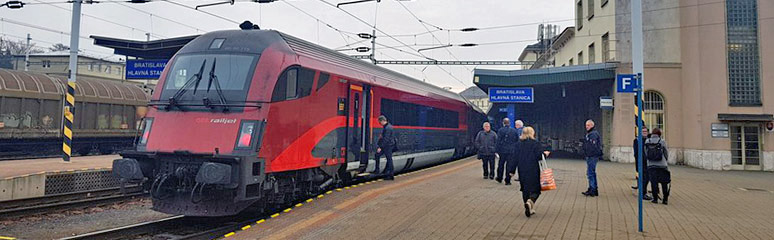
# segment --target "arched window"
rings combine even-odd
[[[655,91],[644,91],[644,100],[643,117],[645,125],[651,130],[655,128],[660,128],[666,135],[665,126],[665,112],[663,96],[659,93]]]

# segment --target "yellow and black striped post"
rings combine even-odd
[[[73,131],[72,133],[73,126],[75,106],[75,93],[76,83],[71,81],[67,82],[67,88],[63,112],[64,116],[63,121],[63,144],[62,148],[63,152],[63,159],[65,162],[69,162],[71,157],[72,147],[72,139]]]

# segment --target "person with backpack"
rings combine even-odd
[[[596,167],[597,163],[603,155],[602,148],[602,140],[599,132],[595,130],[595,125],[594,121],[590,119],[586,121],[585,126],[587,132],[584,139],[583,148],[585,158],[587,165],[587,176],[589,184],[589,188],[584,192],[581,193],[585,196],[594,197],[599,195],[596,174]]]
[[[647,161],[642,161],[638,158],[638,154],[639,142],[637,136],[633,141],[633,153],[635,161],[635,172],[637,172],[639,177],[643,177],[642,178],[643,186],[643,200],[652,200],[652,198],[648,195],[647,191],[647,187],[649,183],[647,168]],[[644,160],[646,158],[644,144],[649,137],[649,131],[647,127],[642,127],[642,138],[641,140],[643,144],[643,154],[642,156]],[[638,166],[642,165],[643,174],[640,176]],[[639,181],[637,181],[636,185],[631,187],[633,189],[639,189]]]
[[[477,150],[478,158],[482,160],[483,166],[483,179],[494,179],[495,173],[495,165],[494,161],[496,152],[497,136],[496,132],[493,131],[489,122],[483,123],[483,129],[476,136],[474,143],[474,145]]]
[[[658,203],[660,191],[658,183],[659,185],[660,183],[663,190],[663,196],[662,203],[666,205],[667,204],[670,191],[669,186],[671,182],[671,174],[668,169],[668,150],[666,142],[661,138],[662,134],[661,130],[658,128],[654,128],[650,137],[646,140],[645,145],[646,158],[648,167],[648,177],[651,183],[653,197],[652,202],[654,203]]]

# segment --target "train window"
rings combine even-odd
[[[113,129],[120,129],[123,122],[124,121],[123,116],[123,106],[121,105],[111,105],[111,113],[110,128]]]
[[[221,47],[225,40],[224,38],[217,38],[215,39],[214,39],[209,47],[209,49],[217,49],[221,48]]]
[[[0,112],[0,122],[4,123],[4,128],[18,128],[20,125],[20,116],[19,116],[21,104],[21,98],[6,97],[3,101],[4,106],[2,108],[2,112]]]
[[[76,109],[76,114],[81,113],[79,114],[83,115],[83,128],[86,129],[96,129],[97,127],[97,115],[98,105],[95,103],[87,103],[85,107],[84,108],[80,110]]]
[[[311,93],[314,82],[315,70],[308,69],[304,68],[301,68],[299,73],[298,75],[298,79],[297,92],[298,98],[301,98],[310,95]]]
[[[453,111],[416,104],[403,102],[387,99],[381,99],[381,114],[387,116],[393,124],[400,126],[417,126],[426,127],[449,128],[458,128],[459,122],[459,113],[454,111]]]
[[[316,90],[318,90],[322,88],[329,80],[330,79],[330,75],[327,73],[321,72],[316,88]]]
[[[298,79],[297,74],[298,76],[298,70],[296,69],[292,69],[287,72],[286,79],[286,99],[292,99],[296,98],[298,93],[297,90]]]
[[[98,104],[97,115],[97,129],[107,129],[109,128],[110,110],[110,105],[108,104]]]

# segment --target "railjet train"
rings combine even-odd
[[[257,30],[228,30],[207,33],[188,43],[170,60],[149,103],[151,107],[144,119],[136,150],[124,152],[113,164],[114,173],[127,181],[144,182],[149,186],[154,209],[165,213],[195,216],[215,216],[234,215],[249,207],[277,207],[355,179],[360,159],[370,158],[368,169],[374,169],[375,141],[382,128],[375,119],[380,115],[386,115],[394,125],[399,141],[394,160],[396,172],[405,171],[473,154],[472,139],[486,118],[483,113],[457,94],[277,31]]]

